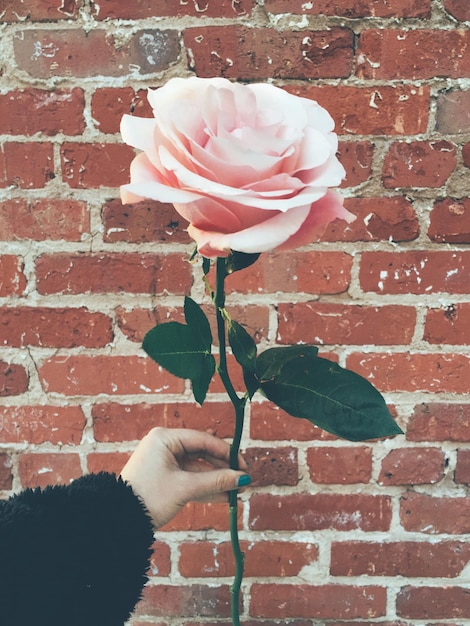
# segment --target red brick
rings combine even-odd
[[[325,447],[309,448],[307,452],[307,461],[312,482],[322,484],[346,484],[367,483],[371,480],[372,464],[372,452],[371,448],[364,446],[359,446],[355,447]]]
[[[135,0],[131,3],[124,3],[120,0],[105,0],[100,2],[92,1],[93,13],[96,19],[102,20],[107,19],[136,19],[153,18],[157,16],[182,17],[187,16],[211,18],[225,18],[246,17],[251,14],[255,0],[198,0],[194,2],[176,3],[172,0],[157,0],[150,4],[145,0]]]
[[[15,396],[25,393],[28,389],[29,380],[28,375],[24,367],[20,365],[7,363],[4,361],[0,360],[0,397]]]
[[[184,507],[172,520],[163,527],[159,528],[159,532],[168,531],[205,531],[209,530],[224,531],[229,531],[229,511],[227,503],[197,503],[191,502]],[[239,501],[238,508],[238,528],[242,528],[243,507],[243,503]]]
[[[15,58],[18,68],[35,78],[46,79],[58,76],[72,76],[76,78],[88,78],[94,76],[107,76],[120,77],[130,74],[133,69],[138,68],[138,73],[142,75],[151,74],[165,70],[178,58],[180,51],[177,31],[171,30],[147,29],[134,32],[124,44],[121,37],[114,37],[104,29],[95,28],[87,31],[83,29],[31,30],[19,31],[18,35],[13,41]]]
[[[284,496],[264,494],[253,495],[250,500],[250,528],[254,530],[315,530],[332,529],[343,531],[358,529],[369,532],[389,529],[391,518],[391,503],[389,498],[385,496],[372,496],[360,494],[343,494],[321,493],[319,494],[297,494]]]
[[[438,482],[443,479],[445,468],[445,456],[443,451],[439,448],[425,447],[421,448],[409,448],[397,449],[390,451],[382,461],[380,474],[378,480],[379,485],[404,485],[433,484]]]
[[[349,286],[352,263],[352,257],[345,252],[314,251],[299,253],[274,253],[263,255],[254,265],[230,275],[226,281],[226,292],[254,293],[259,294],[265,293],[288,292],[298,293],[302,292],[319,294],[324,293],[335,294],[345,292]]]
[[[93,121],[100,132],[110,134],[118,133],[120,129],[120,123],[123,115],[132,113],[140,117],[153,117],[151,108],[147,100],[147,90],[142,89],[137,91],[130,87],[103,87],[97,89],[92,96],[91,104]]]
[[[119,475],[124,466],[132,453],[120,452],[93,452],[87,455],[87,467],[89,472],[95,473],[103,471]]]
[[[90,219],[87,204],[81,201],[70,199],[46,199],[28,200],[24,198],[14,198],[0,202],[0,239],[15,241],[19,239],[30,239],[36,241],[55,240],[80,241],[83,234],[90,232]]]
[[[70,90],[60,89],[53,91],[38,89],[19,89],[8,92],[0,96],[0,106],[2,113],[0,120],[0,134],[23,135],[29,136],[39,132],[51,137],[60,133],[67,135],[79,135],[85,130],[84,111],[84,91],[78,87]]]
[[[251,589],[251,597],[250,614],[257,617],[265,617],[281,619],[292,617],[301,617],[313,619],[342,619],[379,617],[385,615],[386,609],[386,589],[378,586],[326,585],[317,586],[302,584],[254,584]]]
[[[77,0],[23,0],[19,3],[15,0],[4,0],[2,3],[2,21],[9,22],[14,22],[18,21],[23,22],[27,20],[36,21],[51,21],[68,19],[77,19],[79,12],[79,8],[82,4]]]
[[[26,287],[26,279],[24,273],[24,268],[22,260],[18,257],[13,255],[0,255],[0,297],[9,297],[13,295],[21,295],[24,291]]]
[[[346,176],[341,187],[354,187],[368,180],[372,173],[372,162],[374,151],[374,147],[372,143],[365,141],[357,142],[340,142],[338,150],[338,157],[346,171]],[[343,221],[343,227],[347,226]]]
[[[154,294],[167,292],[177,294],[184,294],[189,291],[191,284],[191,269],[189,264],[182,262],[181,256],[176,254],[163,255],[132,253],[114,253],[98,254],[66,254],[44,255],[38,258],[36,265],[38,291],[43,294],[62,293],[74,294],[87,293],[107,293],[111,292],[146,293]]]
[[[462,153],[463,161],[464,165],[468,168],[470,168],[470,142],[465,144],[462,148]]]
[[[400,516],[401,524],[407,532],[420,532],[428,534],[468,534],[470,530],[470,497],[433,497],[425,494],[409,492],[401,497],[400,508]]]
[[[348,359],[347,364],[348,368],[373,381],[375,386],[383,392],[409,391],[414,392],[419,391],[441,393],[468,393],[468,375],[470,364],[469,356],[461,354],[423,354],[406,352],[408,353],[378,354],[373,353],[367,354],[353,353]]]
[[[361,257],[360,274],[360,283],[363,290],[380,293],[401,294],[410,293],[421,294],[445,292],[453,294],[470,294],[470,252],[461,251],[435,251],[415,250],[404,252],[364,252]]]
[[[0,175],[0,187],[11,187],[25,189],[44,188],[49,181],[55,176],[53,171],[54,167],[53,162],[53,148],[52,144],[46,142],[42,143],[38,142],[30,143],[9,142],[3,144],[3,152],[5,163],[5,174],[2,181]]]
[[[344,0],[340,3],[336,0],[318,0],[314,2],[305,2],[305,0],[265,0],[265,9],[272,13],[287,13],[313,15],[340,16],[350,18],[372,17],[377,18],[391,17],[396,18],[426,18],[430,16],[430,0],[374,0],[368,3],[361,0]]]
[[[456,134],[470,132],[470,90],[456,90],[454,91],[446,91],[439,94],[437,101],[436,124],[436,129],[443,134]]]
[[[436,402],[434,403],[423,403],[415,406],[414,411],[409,420],[406,429],[406,438],[411,441],[459,441],[463,442],[470,441],[470,404],[449,404]]]
[[[98,144],[64,143],[61,147],[62,178],[71,188],[84,188],[117,187],[129,181],[129,170],[130,164],[135,155],[135,151],[129,146],[122,144]]]
[[[444,0],[444,6],[447,11],[454,17],[458,20],[463,21],[470,21],[470,7],[467,2],[467,0]]]
[[[134,356],[100,356],[77,355],[68,357],[54,356],[46,360],[39,369],[40,380],[44,390],[49,393],[59,393],[65,395],[97,395],[101,393],[114,395],[121,394],[176,393],[181,393],[184,388],[184,381],[169,374],[150,359]]]
[[[244,570],[244,577],[257,577],[276,576],[280,577],[297,575],[304,566],[308,566],[318,558],[318,549],[314,544],[291,541],[258,541],[252,544],[242,540],[241,548],[245,555]],[[180,545],[179,573],[185,577],[225,577],[234,575],[234,563],[231,542],[214,543],[198,541],[184,543]]]
[[[335,121],[335,130],[338,134],[359,135],[412,135],[426,132],[429,114],[430,91],[428,86],[403,85],[372,87],[360,87],[341,85],[316,85],[308,83],[298,85],[288,85],[284,87],[288,92],[317,101],[322,106],[326,108]]]
[[[470,243],[470,198],[463,198],[458,200],[450,198],[446,198],[436,202],[430,214],[430,223],[428,235],[431,240],[440,243],[459,243],[463,244]]]
[[[12,489],[13,480],[12,469],[12,462],[10,456],[6,453],[0,453],[0,491],[7,491]]]
[[[461,619],[470,618],[470,596],[468,588],[455,586],[455,587],[446,586],[442,587],[416,587],[406,586],[401,589],[397,596],[396,605],[397,613],[400,617],[404,617],[410,619],[448,619],[456,618]]]
[[[250,425],[250,437],[255,440],[274,441],[278,440],[297,441],[328,440],[334,440],[336,437],[314,425],[310,421],[291,416],[269,401],[260,403],[255,401],[251,406]]]
[[[412,340],[416,319],[416,308],[397,305],[379,306],[380,307],[323,303],[314,301],[302,303],[279,303],[278,308],[278,328],[277,343],[290,344],[303,342],[317,345],[330,344],[356,344],[360,345],[365,344],[384,345],[389,344],[407,344]]]
[[[242,367],[239,364],[230,353],[227,357],[227,370],[232,383],[236,391],[244,393],[246,388],[244,380]],[[225,387],[219,375],[216,370],[209,387],[209,393],[225,393]]]
[[[160,203],[156,201],[147,201],[129,205],[123,205],[119,199],[113,199],[105,203],[102,210],[102,217],[104,228],[104,241],[110,243],[122,241],[133,243],[156,242],[190,243],[190,239],[186,231],[187,223],[176,212],[173,205]]]
[[[171,570],[171,554],[169,545],[161,541],[155,541],[152,547],[152,554],[150,564],[149,575],[154,576],[165,577],[169,575]]]
[[[179,585],[174,586],[161,584],[162,585],[149,585],[144,588],[143,598],[139,603],[136,610],[137,615],[176,617],[228,617],[230,613],[230,590],[228,585],[213,586],[197,584],[185,586]]]
[[[394,197],[346,198],[344,204],[347,209],[356,216],[356,220],[347,225],[343,220],[333,220],[321,237],[321,241],[384,241],[391,242],[410,241],[416,239],[419,234],[419,223],[415,211],[411,202],[403,196]]]
[[[24,453],[19,456],[19,474],[23,488],[44,487],[53,484],[68,484],[73,480],[81,476],[82,474],[79,455],[74,453]]]
[[[470,547],[468,543],[453,541],[444,541],[439,543],[417,542],[373,542],[348,541],[332,543],[330,573],[334,576],[355,576],[368,575],[372,576],[453,578],[459,575],[467,564],[470,558]]]
[[[61,407],[57,406],[5,406],[0,408],[0,443],[27,443],[36,445],[48,442],[55,444],[80,444],[85,426],[85,417],[80,407],[76,406]]]
[[[353,33],[349,29],[336,27],[326,30],[278,31],[272,28],[250,28],[239,25],[187,28],[184,32],[184,44],[188,53],[189,66],[201,77],[223,76],[227,78],[238,79],[296,78],[301,79],[324,78],[346,78],[351,74],[353,65]]]
[[[436,309],[430,309],[427,313],[424,332],[424,340],[433,344],[453,344],[466,345],[470,344],[470,328],[468,322],[470,318],[470,303],[459,303]]]
[[[298,460],[297,449],[293,447],[278,447],[272,448],[250,447],[243,453],[250,469],[250,474],[253,479],[253,486],[256,487],[270,485],[286,485],[293,486],[297,485],[299,481]]]
[[[456,149],[454,144],[444,140],[435,141],[393,142],[385,156],[382,173],[383,183],[386,188],[407,187],[426,187],[437,188],[442,186],[456,167]]]
[[[457,461],[454,479],[456,483],[461,484],[470,484],[470,450],[466,449],[462,449],[457,451]]]
[[[470,76],[470,31],[462,29],[436,30],[417,29],[413,30],[383,29],[372,29],[361,32],[357,54],[358,62],[356,73],[358,77],[368,79],[428,79],[436,77],[461,78]]]
[[[193,402],[181,403],[147,404],[100,403],[93,406],[92,411],[95,440],[101,442],[118,442],[139,440],[155,426],[163,426],[169,428],[191,428],[209,432],[221,438],[231,437],[233,433],[233,410],[229,402],[207,402],[201,407]]]
[[[111,320],[107,315],[97,312],[90,312],[84,307],[79,309],[69,308],[51,308],[13,307],[11,308],[0,308],[0,344],[15,347],[32,346],[66,348],[81,346],[94,348],[103,347],[110,343],[113,338]]]

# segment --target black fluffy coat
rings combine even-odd
[[[0,503],[0,626],[121,626],[129,616],[140,598],[150,560],[153,531],[151,519],[142,503],[134,494],[131,488],[113,474],[101,473],[86,475],[66,486],[53,486],[42,489],[28,489]]]

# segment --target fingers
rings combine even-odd
[[[187,473],[184,478],[186,482],[186,491],[190,500],[202,501],[217,501],[221,499],[219,496],[228,492],[248,485],[251,481],[250,477],[242,472],[228,469],[223,469],[197,473]]]

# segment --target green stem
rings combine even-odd
[[[216,285],[214,299],[216,313],[219,349],[219,355],[218,372],[235,410],[235,429],[230,451],[230,468],[238,469],[238,458],[243,428],[246,397],[240,398],[235,391],[227,370],[225,314],[225,296],[224,283],[227,272],[224,258],[217,258],[216,275]],[[238,498],[236,489],[229,492],[229,510],[231,543],[235,561],[235,575],[231,590],[231,599],[232,621],[233,626],[240,626],[239,607],[239,599],[244,567],[244,555],[240,547],[238,532]]]

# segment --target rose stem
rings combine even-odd
[[[219,347],[219,361],[217,370],[235,410],[235,428],[234,435],[230,450],[230,467],[238,470],[238,457],[243,428],[246,397],[240,398],[235,391],[227,370],[225,320],[226,322],[224,281],[227,274],[226,269],[225,258],[218,257],[216,265],[216,287],[214,297],[214,302],[216,310],[217,327]],[[229,494],[229,504],[230,532],[232,548],[235,561],[235,575],[231,590],[231,605],[233,626],[240,626],[239,609],[239,594],[243,577],[244,555],[240,547],[238,533],[238,499],[236,490],[231,490]]]

